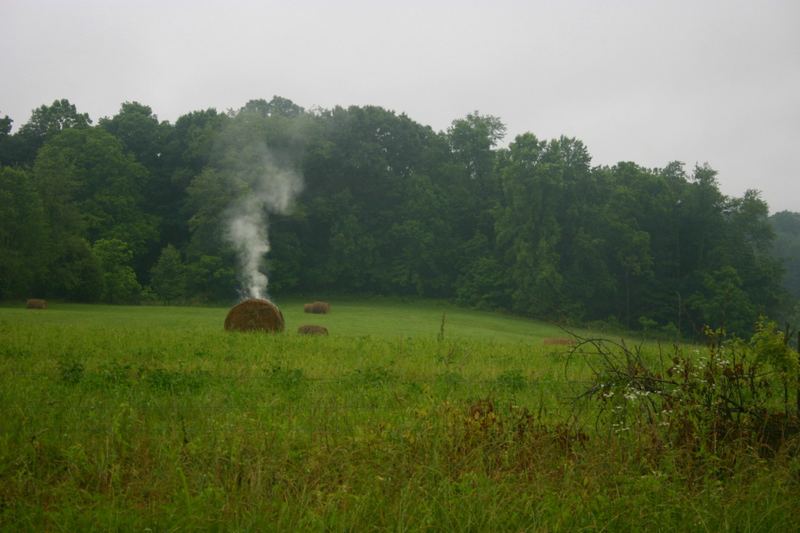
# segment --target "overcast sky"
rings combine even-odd
[[[16,127],[27,121],[33,108],[66,97],[95,120],[115,114],[123,101],[137,101],[151,106],[160,119],[173,121],[183,113],[206,108],[238,108],[250,99],[284,96],[307,108],[374,104],[406,114],[438,131],[472,111],[499,116],[508,127],[507,141],[527,130],[544,139],[566,134],[583,140],[597,165],[628,161],[657,168],[677,159],[689,166],[706,161],[718,170],[723,193],[739,196],[748,188],[761,189],[773,212],[788,209],[800,212],[800,1],[644,1],[398,1],[394,2],[320,1],[82,1],[0,0],[0,114],[14,118]]]

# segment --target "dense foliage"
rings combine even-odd
[[[305,110],[284,98],[250,101],[241,110],[220,113],[213,109],[188,113],[173,123],[159,121],[148,106],[125,102],[118,114],[95,125],[65,99],[35,110],[29,122],[12,135],[10,118],[0,120],[0,299],[34,296],[114,302],[156,299],[166,302],[231,301],[237,293],[235,250],[221,237],[232,200],[243,193],[235,178],[259,153],[251,149],[254,141],[304,177],[305,186],[289,215],[270,215],[271,252],[267,258],[272,293],[345,293],[419,295],[449,298],[470,306],[503,309],[526,315],[578,322],[601,321],[672,332],[698,332],[706,324],[747,334],[760,314],[776,314],[787,302],[782,289],[783,268],[774,251],[774,229],[796,249],[798,214],[782,214],[769,225],[767,205],[754,190],[737,199],[721,194],[714,170],[707,165],[687,169],[678,161],[654,170],[629,162],[593,168],[587,148],[576,138],[541,140],[529,132],[500,147],[506,129],[498,118],[475,113],[454,121],[446,132],[437,132],[402,115],[374,106]],[[783,248],[784,264],[794,271],[799,253]],[[796,271],[786,280],[796,293]]]

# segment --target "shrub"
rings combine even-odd
[[[755,324],[756,332],[750,340],[726,339],[722,330],[707,329],[708,344],[705,354],[696,349],[688,356],[678,347],[666,363],[652,364],[644,357],[640,346],[630,348],[623,343],[594,339],[582,339],[571,354],[584,356],[593,372],[593,382],[583,396],[598,401],[609,429],[615,433],[634,432],[638,434],[649,432],[674,445],[695,451],[702,450],[717,454],[728,444],[746,444],[774,451],[782,445],[787,437],[799,431],[797,412],[790,412],[789,399],[790,384],[797,384],[797,354],[787,346],[787,338],[775,325],[762,319]]]

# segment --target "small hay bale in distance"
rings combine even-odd
[[[576,344],[575,340],[571,338],[546,338],[543,340],[543,344],[548,345],[561,345],[572,346]]]
[[[47,309],[47,304],[46,300],[42,299],[28,299],[26,303],[26,308],[31,309]]]
[[[326,327],[317,325],[302,325],[297,329],[297,333],[301,335],[319,335],[328,336],[328,330]]]
[[[325,314],[329,313],[330,309],[330,304],[326,302],[319,301],[315,301],[315,302],[304,304],[304,313]]]
[[[268,300],[262,299],[247,299],[231,308],[225,320],[224,327],[226,331],[253,331],[280,332],[284,330],[285,326],[284,318],[281,312],[275,304]]]

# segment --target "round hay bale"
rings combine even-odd
[[[232,331],[256,331],[279,332],[283,331],[285,326],[284,318],[281,312],[275,304],[268,300],[262,299],[247,299],[233,307],[229,312],[225,320],[224,326],[225,330]]]
[[[42,299],[28,299],[25,306],[29,309],[47,309],[47,304],[46,300]]]
[[[303,325],[298,328],[297,333],[303,335],[328,335],[328,331],[326,327],[317,325]]]
[[[330,304],[326,302],[319,301],[315,301],[315,302],[304,304],[304,313],[323,314],[327,314],[330,310]]]

